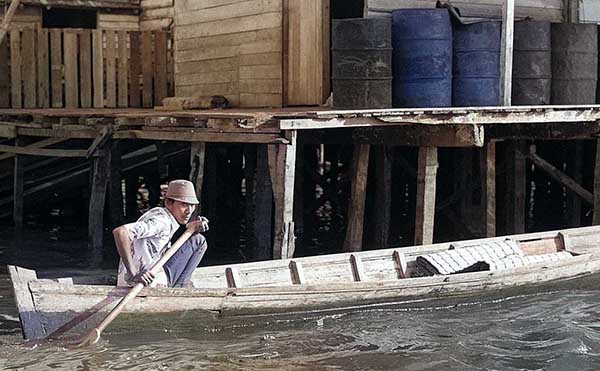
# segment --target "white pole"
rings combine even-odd
[[[514,0],[504,0],[503,9],[502,37],[501,44],[501,58],[500,63],[501,67],[500,85],[501,105],[506,106],[511,106],[512,82],[513,45],[514,29]]]

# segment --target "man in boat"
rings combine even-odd
[[[174,180],[169,183],[165,194],[164,207],[155,207],[143,214],[136,222],[123,225],[114,229],[113,234],[118,252],[121,258],[118,271],[118,286],[131,286],[139,282],[147,286],[180,287],[188,288],[193,287],[191,280],[192,273],[197,267],[207,248],[206,240],[201,234],[196,233],[185,242],[180,248],[165,264],[160,272],[155,276],[148,271],[177,238],[186,226],[190,226],[200,232],[208,231],[208,219],[199,216],[196,220],[190,220],[199,202],[192,183],[186,180]]]

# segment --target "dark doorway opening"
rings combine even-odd
[[[331,5],[331,19],[357,18],[362,18],[364,15],[364,6],[365,0],[332,0]]]
[[[52,9],[43,9],[43,28],[72,28],[95,29],[97,25],[97,10],[77,9],[70,9],[52,8]]]

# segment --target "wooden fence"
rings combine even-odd
[[[165,31],[149,31],[145,32],[131,31],[64,29],[26,29],[22,30],[11,30],[0,47],[0,108],[102,108],[151,107],[162,104],[162,99],[172,94],[173,87],[172,46],[169,33]]]

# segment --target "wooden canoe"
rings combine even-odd
[[[417,256],[449,250],[451,242],[402,248],[339,254],[198,268],[193,277],[195,289],[144,288],[140,295],[125,309],[124,313],[162,315],[194,312],[200,316],[218,320],[224,317],[275,315],[316,311],[330,311],[390,304],[397,306],[431,305],[430,300],[451,299],[463,300],[482,293],[572,279],[600,272],[600,226],[595,226],[557,231],[526,234],[468,241],[472,244],[514,240],[527,255],[539,255],[566,250],[573,255],[560,261],[536,263],[519,268],[423,277],[411,277]],[[129,289],[113,286],[116,278],[93,275],[56,278],[38,278],[35,271],[14,266],[8,266],[25,339],[37,339],[69,332],[83,333],[87,328],[92,328]]]

